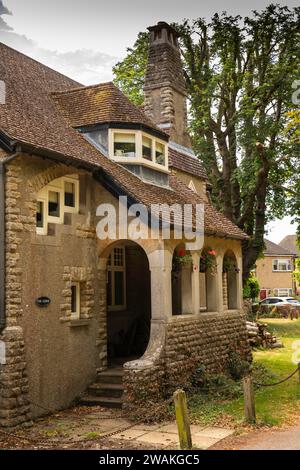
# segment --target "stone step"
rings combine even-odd
[[[123,369],[109,369],[107,370],[102,372],[98,372],[97,377],[96,379],[97,383],[116,384],[122,384],[124,372]]]
[[[122,399],[120,398],[115,397],[97,396],[85,395],[87,396],[83,396],[80,400],[80,404],[86,406],[100,406],[110,408],[121,408],[122,406]]]
[[[95,383],[88,387],[88,394],[92,396],[97,396],[114,397],[121,398],[123,394],[124,389],[122,384],[114,383]]]

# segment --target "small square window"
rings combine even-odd
[[[80,317],[80,283],[73,283],[71,286],[71,314],[73,318],[75,318],[79,319]]]
[[[65,181],[65,191],[64,196],[65,200],[64,202],[65,206],[73,208],[75,208],[76,200],[76,190],[75,183],[69,182],[70,181]]]
[[[49,191],[48,211],[48,215],[52,217],[56,217],[59,218],[60,216],[60,193],[55,191]]]

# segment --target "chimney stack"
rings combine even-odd
[[[158,126],[170,135],[170,140],[186,147],[191,147],[190,138],[187,131],[187,108],[186,99],[187,95],[186,86],[178,40],[178,34],[175,29],[165,22],[159,22],[157,25],[149,27],[150,35],[150,41],[147,70],[145,80],[144,93],[145,91],[145,112],[154,122]]]

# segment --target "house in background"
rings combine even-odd
[[[293,235],[289,235],[284,238],[279,244],[281,247],[291,252],[292,253],[296,253],[296,258],[300,258],[300,248],[297,242],[297,236],[298,235],[294,234]],[[297,296],[298,295],[300,295],[300,283],[296,283]]]
[[[298,254],[289,250],[266,239],[265,240],[264,257],[257,260],[256,265],[255,274],[259,282],[260,288],[260,299],[263,299],[269,296],[275,296],[284,297],[296,295],[296,286],[293,277],[293,272],[295,268],[295,260]]]

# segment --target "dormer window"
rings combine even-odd
[[[109,129],[109,140],[110,144],[109,155],[112,159],[119,163],[134,165],[139,165],[167,172],[168,170],[167,147],[167,142],[144,132],[140,130],[134,131],[128,130],[121,130]]]

